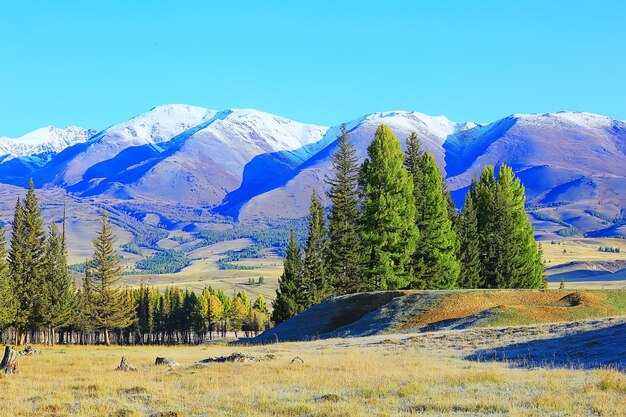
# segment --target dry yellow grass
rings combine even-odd
[[[622,239],[602,238],[577,238],[573,239],[554,240],[556,244],[551,244],[551,241],[542,241],[543,257],[548,267],[553,267],[575,261],[607,261],[626,260],[626,240]],[[601,252],[597,250],[600,247],[614,247],[622,249],[620,253]]]
[[[476,363],[395,345],[378,345],[374,347],[343,347],[333,341],[282,344],[259,347],[237,348],[247,354],[275,353],[275,361],[191,366],[196,361],[207,357],[231,353],[235,348],[222,346],[176,347],[59,347],[44,349],[43,355],[20,358],[20,374],[0,377],[0,416],[328,416],[392,416],[457,414],[462,415],[591,415],[621,416],[626,412],[626,376],[615,371],[545,370],[510,369],[499,363]],[[174,357],[183,365],[175,370],[152,366],[156,355]],[[127,373],[113,371],[123,354],[141,370]],[[304,359],[304,365],[290,365],[290,360],[297,355]]]

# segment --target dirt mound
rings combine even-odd
[[[561,298],[559,301],[571,307],[581,306],[595,307],[599,306],[600,302],[607,298],[602,294],[576,291]]]
[[[480,327],[524,325],[538,323],[565,322],[576,320],[614,316],[626,314],[626,290],[616,290],[574,291],[570,290],[459,290],[455,291],[401,291],[354,294],[335,298],[317,305],[257,337],[255,341],[269,341],[302,340],[318,338],[363,336],[388,333],[405,333]]]

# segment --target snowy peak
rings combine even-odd
[[[423,132],[444,139],[448,136],[478,126],[473,122],[453,122],[444,116],[431,116],[420,112],[396,111],[389,111],[387,112],[377,112],[367,115],[360,119],[362,123],[387,124],[402,126]]]
[[[93,135],[97,133],[94,129],[85,129],[75,126],[70,126],[66,128],[60,128],[49,126],[28,133],[21,137],[17,138],[0,137],[0,153],[3,155],[8,155],[8,159],[16,157],[26,157],[40,154],[57,153],[74,144],[85,142]]]
[[[117,146],[140,146],[146,144],[156,144],[168,141],[174,136],[183,132],[213,117],[217,111],[194,106],[174,104],[156,106],[146,112],[121,123],[111,126],[98,135],[98,140],[106,139],[115,142]]]

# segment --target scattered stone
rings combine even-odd
[[[234,353],[230,355],[218,357],[208,358],[200,361],[200,363],[213,363],[211,362],[219,363],[223,363],[227,362],[234,363],[243,363],[252,361],[256,361],[256,357],[245,355],[241,353]]]
[[[304,363],[303,359],[298,356],[295,356],[290,362],[290,364],[298,364],[298,363],[303,365]]]
[[[4,356],[0,364],[0,372],[4,372],[6,374],[12,374],[16,372],[18,368],[17,359],[17,352],[14,347],[6,346]]]
[[[41,354],[41,350],[37,348],[32,347],[31,345],[27,345],[22,351],[19,351],[19,355],[26,356],[28,355]]]
[[[181,364],[172,358],[157,357],[155,361],[155,366],[162,365],[167,365],[171,367],[176,367],[181,366]]]
[[[120,371],[135,371],[138,369],[137,368],[131,365],[128,361],[126,357],[127,356],[122,356],[122,358],[120,364],[115,370]]]

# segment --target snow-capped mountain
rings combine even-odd
[[[129,201],[201,207],[245,221],[305,216],[312,188],[322,194],[326,186],[323,178],[331,172],[331,157],[340,134],[340,126],[328,127],[301,123],[255,110],[229,109],[219,111],[184,105],[164,105],[99,132],[72,127],[66,129],[44,128],[17,139],[0,138],[0,183],[24,186],[28,177],[33,177],[38,187],[64,188],[75,196],[112,201]],[[470,182],[486,164],[510,164],[526,186],[530,207],[542,213],[535,218],[537,226],[550,233],[567,226],[598,234],[622,234],[619,223],[612,224],[605,218],[622,218],[626,210],[626,123],[596,114],[568,112],[509,116],[489,124],[451,121],[442,116],[435,117],[416,112],[392,111],[372,113],[346,123],[359,158],[363,160],[376,128],[386,123],[403,143],[412,131],[420,137],[423,147],[433,154],[446,178],[448,186],[459,205]]]
[[[49,126],[28,133],[23,136],[16,138],[0,137],[0,154],[4,161],[18,157],[31,157],[43,154],[55,154],[70,146],[87,141],[97,131],[74,126],[70,126],[66,128],[60,128]]]

